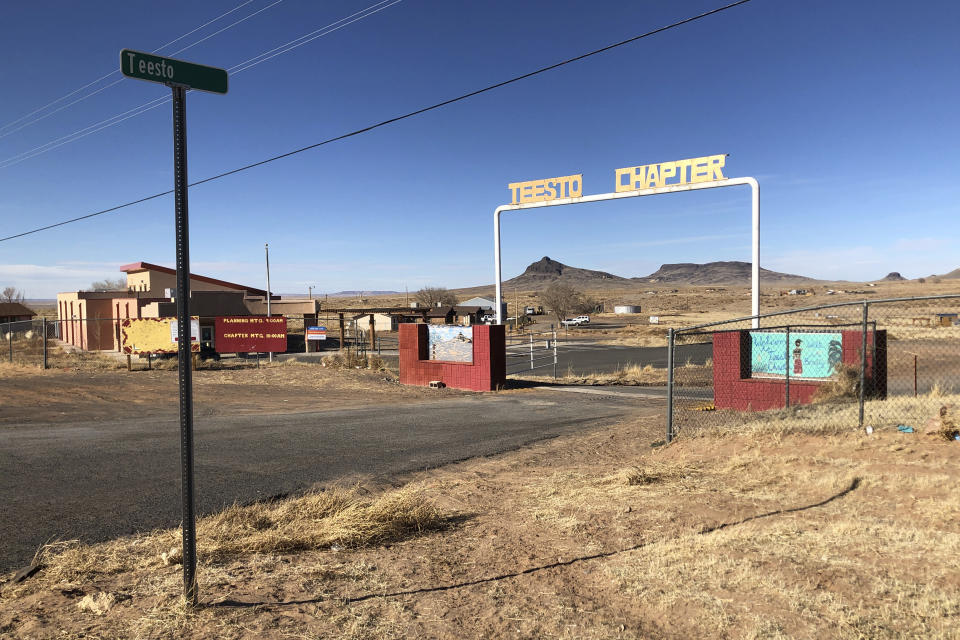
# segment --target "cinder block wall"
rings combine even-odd
[[[715,333],[713,337],[714,404],[716,408],[755,411],[782,408],[785,403],[785,380],[776,378],[751,378],[751,340],[749,331]],[[868,398],[886,398],[887,389],[886,330],[867,333],[867,346],[866,388]],[[842,331],[842,363],[859,368],[863,331]],[[790,405],[809,404],[822,382],[791,377],[790,384]]]
[[[503,387],[506,378],[505,329],[504,325],[473,325],[473,363],[435,361],[429,360],[429,349],[428,326],[424,324],[400,324],[399,329],[399,358],[400,382],[404,384],[426,386],[432,381],[437,380],[452,388],[479,391],[488,391]]]

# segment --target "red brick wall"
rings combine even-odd
[[[714,403],[716,408],[759,411],[784,407],[786,398],[785,383],[784,379],[751,378],[751,341],[749,331],[714,333],[713,341]],[[885,398],[887,389],[886,330],[868,331],[867,344],[866,390],[869,397]],[[842,362],[859,368],[863,331],[842,331]],[[821,382],[798,379],[790,379],[790,405],[810,403]]]
[[[480,391],[494,390],[504,385],[506,376],[505,333],[503,325],[473,325],[473,363],[433,361],[428,359],[429,343],[427,324],[400,324],[399,329],[399,354],[400,383],[405,384],[425,386],[436,379],[453,388]]]

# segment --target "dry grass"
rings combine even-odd
[[[856,402],[827,402],[819,404],[797,406],[786,409],[752,413],[725,410],[713,412],[704,421],[709,423],[696,428],[684,428],[680,434],[686,437],[705,437],[710,438],[743,437],[756,438],[772,436],[779,439],[788,436],[800,435],[833,436],[859,432],[859,408]],[[945,394],[935,387],[930,393],[916,397],[900,397],[884,400],[867,400],[864,407],[864,424],[877,429],[895,430],[899,424],[908,424],[918,429],[934,416],[938,416],[943,405],[954,405],[960,402],[960,395]]]
[[[596,372],[579,374],[575,373],[571,366],[564,375],[553,378],[552,376],[528,375],[523,372],[511,374],[512,378],[533,382],[569,385],[600,386],[664,386],[667,382],[667,370],[663,368],[656,368],[651,365],[628,364],[617,368],[613,373],[600,373]],[[712,361],[708,360],[703,366],[690,363],[675,367],[675,379],[678,384],[685,386],[709,386],[712,382]]]
[[[334,546],[354,548],[390,542],[442,528],[448,521],[447,516],[417,487],[404,487],[373,498],[365,498],[357,491],[337,488],[293,498],[244,506],[234,505],[214,515],[199,518],[197,522],[198,562],[204,565],[223,563],[235,558],[255,554],[285,554]],[[157,566],[181,563],[181,531],[177,530],[162,530],[101,544],[87,545],[74,541],[55,542],[41,547],[34,561],[43,568],[38,578],[3,591],[3,599],[20,596],[44,586],[64,582],[90,582],[113,574],[153,570]]]
[[[820,383],[813,398],[814,403],[845,401],[852,399],[858,399],[860,394],[860,370],[858,366],[845,364],[838,367],[835,374],[829,382]]]
[[[371,369],[377,371],[387,370],[386,362],[379,355],[361,355],[354,351],[345,351],[327,356],[322,359],[322,366],[335,369]]]

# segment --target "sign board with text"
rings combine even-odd
[[[200,333],[199,319],[194,317],[191,321],[191,343],[199,343]],[[170,323],[170,334],[171,342],[176,345],[179,340],[178,325],[178,321],[174,319]]]
[[[327,340],[327,328],[323,326],[312,326],[307,328],[306,333],[306,338],[308,341],[321,340]]]
[[[178,353],[176,319],[169,317],[164,318],[155,318],[125,319],[120,321],[121,348],[123,353],[144,355],[149,354],[174,354]],[[200,348],[199,339],[199,318],[193,318],[191,324],[192,332],[191,352],[199,352]]]
[[[230,316],[215,318],[215,336],[214,343],[217,353],[249,353],[253,352],[266,353],[284,353],[287,349],[287,329],[286,318],[282,317],[250,316]]]
[[[197,90],[221,94],[226,94],[228,90],[228,74],[226,70],[128,49],[123,49],[120,54],[121,73],[127,77],[171,85],[181,85]]]

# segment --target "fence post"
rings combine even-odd
[[[917,397],[918,393],[917,375],[918,373],[918,355],[913,353],[914,357],[914,375],[913,377],[914,397]]]
[[[42,350],[42,368],[46,371],[48,363],[47,360],[48,355],[47,348],[47,330],[46,319],[47,318],[43,317],[41,322],[42,342],[43,343]]]
[[[9,361],[12,365],[13,361],[13,343],[12,324],[8,323],[7,327],[7,331],[9,348]]]
[[[867,341],[868,319],[868,311],[869,305],[867,301],[863,301],[862,322],[861,366],[860,375],[859,412],[859,426],[863,428],[864,420],[865,388],[865,374],[867,362]]]
[[[532,331],[529,335],[530,366],[530,370],[533,371],[534,369],[534,339]]]
[[[556,330],[553,330],[553,369],[554,379],[557,379],[558,354],[557,339],[557,334]]]
[[[790,343],[790,328],[788,324],[786,328],[785,341],[785,408],[790,408],[790,356],[791,352]]]
[[[668,444],[672,441],[673,433],[673,419],[674,399],[673,395],[674,379],[674,373],[673,369],[675,340],[674,328],[670,327],[668,330],[668,341],[667,364],[668,371],[667,384],[667,414],[666,441]]]

